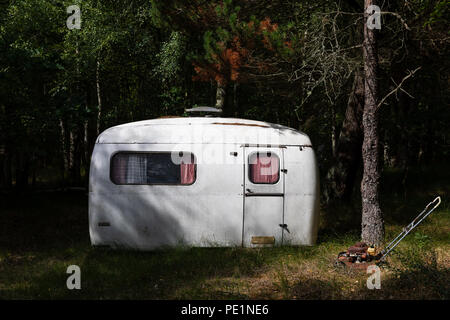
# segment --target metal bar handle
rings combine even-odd
[[[411,222],[411,224],[414,224],[415,221],[419,219],[420,215],[426,211],[430,205],[431,205],[437,201],[439,202],[430,210],[432,211],[438,206],[439,206],[441,202],[441,198],[439,196],[437,197],[425,207],[424,211]],[[429,214],[428,212],[427,216]]]
[[[436,199],[438,202],[432,210],[433,210],[438,206],[439,206],[441,202],[441,199],[438,195],[433,201],[429,203],[421,213],[415,218],[414,218],[412,222],[406,226],[398,236],[389,243],[383,251],[387,251],[393,243],[395,243],[397,239],[401,237],[404,233],[409,233],[406,231],[411,230],[412,230],[414,225],[414,222],[426,212],[430,205],[431,205],[436,202]]]
[[[402,232],[392,241],[389,244],[383,251],[383,256],[379,259],[382,260],[401,242],[401,240],[405,237],[416,227],[429,215],[440,205],[441,201],[440,195],[433,200],[433,201],[429,203],[421,213],[415,218],[413,220],[406,228],[404,228]],[[429,209],[428,208],[435,203],[436,203],[433,208]],[[416,222],[419,218],[421,219],[417,222]],[[399,239],[398,241],[396,240]]]

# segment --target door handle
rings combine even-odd
[[[253,191],[247,188],[246,191],[249,193],[253,193]]]
[[[285,230],[289,233],[291,232],[289,230],[287,224],[279,224],[280,227]]]

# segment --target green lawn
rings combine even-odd
[[[437,195],[441,195],[443,202],[437,210],[401,244],[382,270],[380,290],[367,290],[365,273],[334,267],[334,260],[337,254],[359,239],[359,201],[352,206],[337,205],[323,210],[318,242],[315,247],[289,247],[258,249],[228,248],[177,248],[170,250],[151,252],[118,251],[91,248],[89,242],[87,212],[87,195],[81,192],[63,193],[41,193],[19,196],[1,196],[0,213],[0,299],[450,299],[450,263],[449,170],[434,169],[425,171],[414,171],[409,174],[406,189],[401,184],[401,173],[394,171],[384,172],[382,202],[386,223],[386,240],[390,240]],[[81,290],[67,290],[66,285],[66,269],[71,263],[81,267]]]

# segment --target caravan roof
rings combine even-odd
[[[205,117],[181,117],[179,118],[163,118],[129,123],[109,128],[102,133],[97,139],[97,143],[104,144],[109,144],[116,143],[120,144],[135,143],[167,144],[194,143],[219,143],[281,145],[311,145],[310,140],[306,134],[285,126],[265,122],[233,118]]]

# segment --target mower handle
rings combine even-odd
[[[404,228],[400,234],[385,247],[382,251],[380,260],[383,260],[403,239],[407,235],[418,225],[429,215],[440,205],[441,201],[441,196],[437,196],[433,201],[428,204],[425,208],[417,217],[413,219],[413,221]],[[435,203],[435,205],[430,209],[428,208]]]

